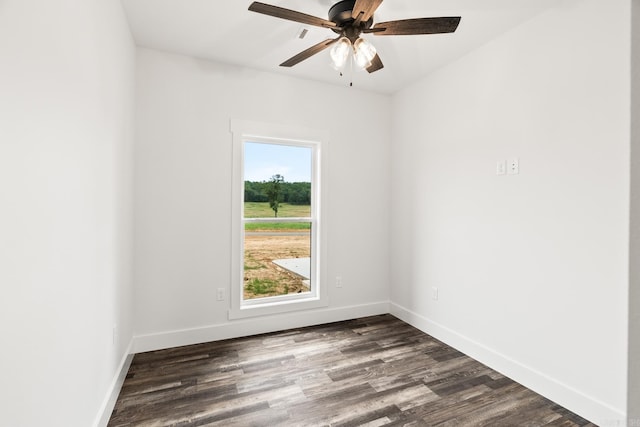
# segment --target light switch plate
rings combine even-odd
[[[496,164],[496,175],[506,175],[507,165],[505,160],[498,160]]]

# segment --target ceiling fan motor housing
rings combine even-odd
[[[360,30],[358,33],[363,29],[367,29],[371,27],[373,23],[373,16],[365,22],[362,22],[356,27],[352,25],[355,20],[352,16],[352,11],[355,4],[355,0],[342,0],[330,7],[328,14],[329,20],[337,24],[338,27],[342,27],[346,30],[350,28]],[[331,29],[335,32],[339,34],[343,32],[339,29]],[[349,37],[349,34],[344,34],[348,37]]]

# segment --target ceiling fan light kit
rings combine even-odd
[[[254,2],[249,6],[249,10],[255,12],[309,25],[327,28],[338,34],[338,38],[328,39],[313,46],[297,54],[280,65],[284,67],[291,67],[328,48],[333,45],[330,54],[333,67],[338,70],[342,70],[351,58],[351,63],[361,69],[365,69],[370,73],[381,70],[384,66],[374,46],[360,35],[371,34],[375,36],[392,35],[438,34],[455,32],[460,22],[461,17],[421,18],[400,20],[378,23],[374,24],[374,13],[384,0],[340,0],[330,8],[328,14],[328,20],[288,9],[259,2]]]
[[[333,68],[339,71],[343,70],[352,55],[355,65],[360,69],[364,69],[371,66],[373,62],[371,62],[377,53],[375,47],[364,39],[359,37],[353,45],[347,37],[341,37],[333,46],[330,52]]]

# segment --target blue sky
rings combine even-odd
[[[245,142],[244,159],[245,163],[244,168],[244,177],[245,181],[268,181],[273,175],[278,174],[283,175],[286,182],[311,182],[311,148],[271,144]]]

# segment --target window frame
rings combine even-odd
[[[328,132],[291,125],[282,125],[236,120],[231,120],[231,132],[233,136],[232,212],[230,308],[228,314],[229,319],[238,319],[324,307],[328,306],[327,286],[323,283],[326,269],[326,228],[323,219],[326,208],[326,188],[324,167],[328,142]],[[311,259],[312,265],[311,292],[302,294],[294,294],[243,300],[244,279],[244,254],[245,222],[252,222],[244,218],[244,142],[249,142],[307,147],[312,148],[312,210],[310,218],[286,218],[287,221],[311,222]],[[282,217],[267,220],[282,221]]]

